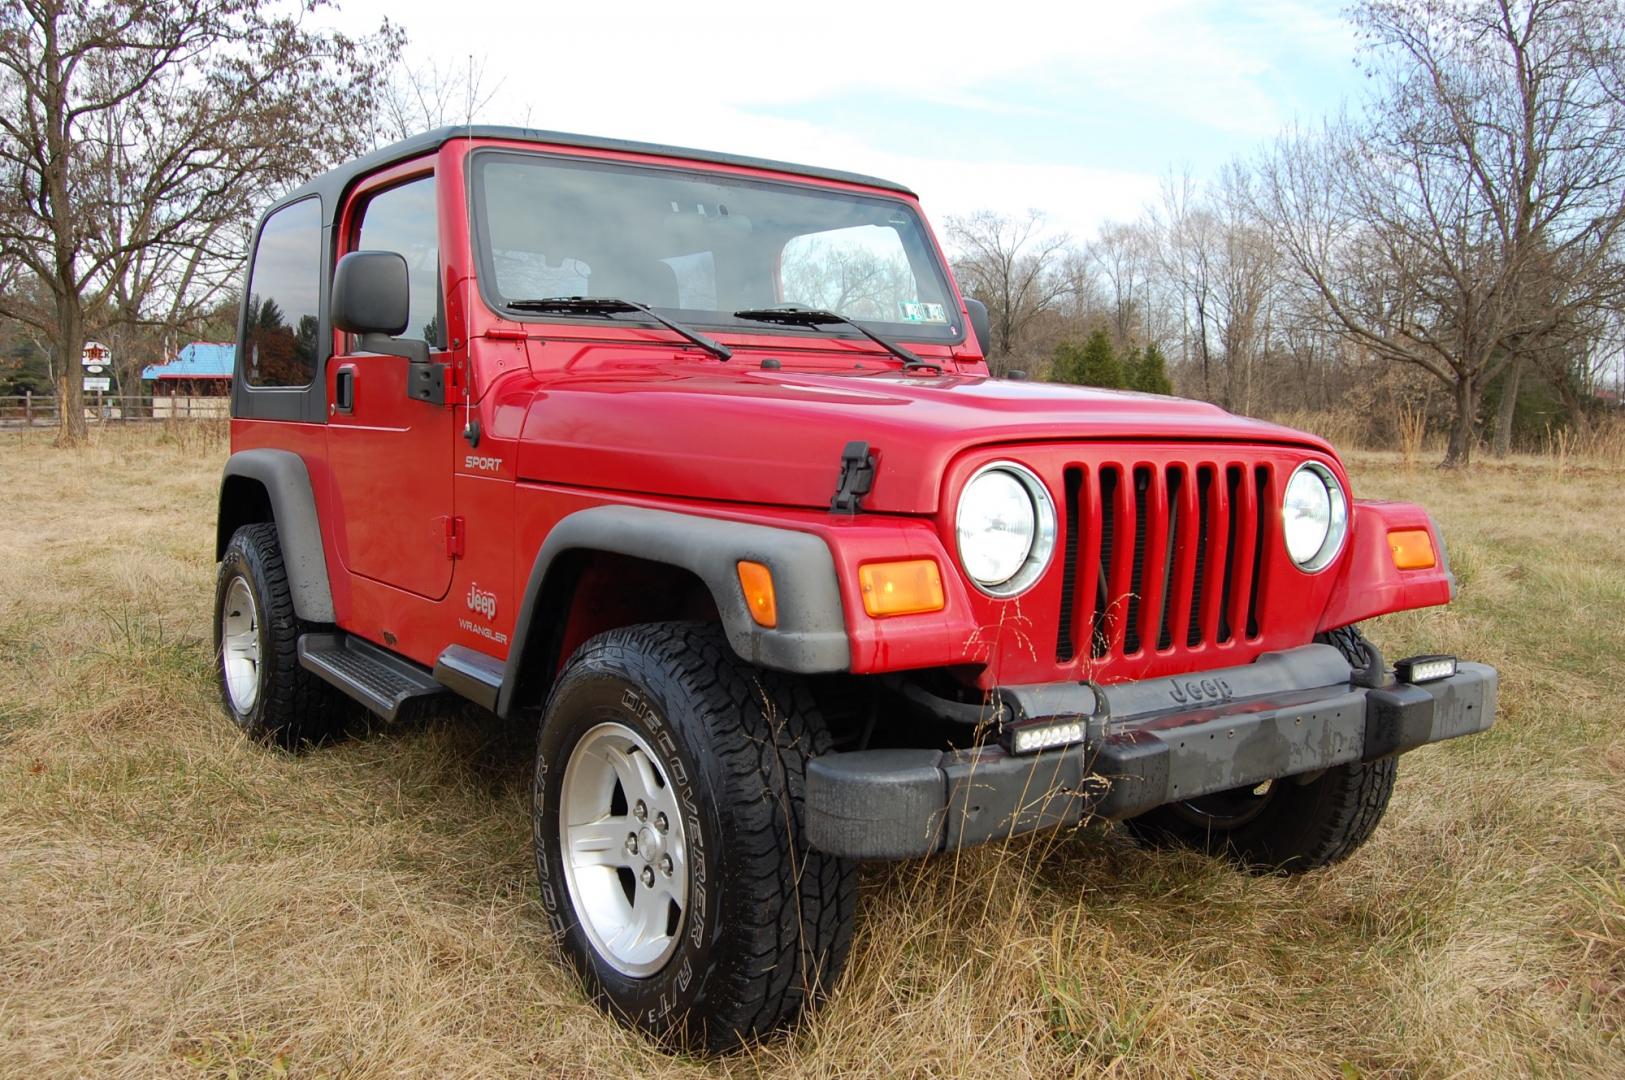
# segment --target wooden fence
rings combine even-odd
[[[84,395],[84,411],[87,420],[93,423],[123,423],[162,420],[221,419],[229,416],[229,397],[215,397],[119,395],[91,391]],[[27,394],[16,396],[0,396],[0,428],[52,427],[58,423],[58,402],[53,396]]]

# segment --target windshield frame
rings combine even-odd
[[[565,168],[668,173],[766,188],[781,188],[803,193],[810,191],[888,204],[901,210],[914,220],[923,253],[948,305],[950,322],[938,332],[911,333],[906,323],[857,320],[892,339],[928,346],[956,347],[968,340],[969,328],[959,306],[959,294],[940,248],[917,204],[892,192],[854,190],[815,180],[801,182],[710,167],[604,159],[594,156],[497,146],[481,146],[470,151],[465,167],[470,236],[480,297],[488,310],[505,319],[523,323],[554,323],[598,327],[662,328],[660,323],[632,312],[608,322],[602,316],[535,312],[512,308],[495,291],[496,267],[482,179],[483,165],[494,159],[532,159]],[[736,335],[783,337],[816,346],[822,338],[873,344],[860,330],[850,326],[798,327],[733,318],[728,311],[717,311],[714,318],[695,318],[692,309],[656,307],[660,312],[689,326]]]

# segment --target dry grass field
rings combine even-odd
[[[0,1076],[991,1076],[1625,1076],[1625,472],[1575,459],[1486,464],[1464,478],[1363,454],[1351,462],[1359,494],[1423,500],[1446,528],[1462,590],[1453,608],[1383,619],[1367,628],[1390,657],[1437,647],[1500,666],[1503,710],[1494,732],[1407,756],[1385,826],[1348,864],[1304,879],[1252,879],[1193,855],[1142,852],[1114,828],[1091,827],[936,860],[866,870],[853,960],[836,999],[784,1039],[714,1062],[667,1056],[595,1012],[555,956],[533,888],[526,808],[530,734],[482,716],[446,716],[293,757],[244,742],[216,706],[209,642],[214,484],[226,450],[217,430],[106,431],[84,452],[53,451],[43,433],[0,438]]]

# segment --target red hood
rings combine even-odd
[[[601,370],[551,381],[538,392],[526,415],[518,458],[519,476],[532,481],[712,500],[827,508],[836,488],[842,448],[850,441],[866,441],[878,456],[878,474],[864,508],[887,513],[928,514],[937,510],[941,480],[951,459],[968,448],[1000,443],[1144,439],[1295,444],[1331,452],[1322,440],[1290,429],[1230,414],[1207,403],[1128,392],[961,376],[835,375],[715,365]]]

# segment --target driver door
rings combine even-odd
[[[328,456],[336,514],[335,535],[339,557],[349,572],[435,601],[446,595],[454,572],[446,541],[453,499],[452,476],[455,410],[413,399],[408,392],[408,361],[402,357],[359,352],[351,335],[340,335],[337,352],[328,366]],[[398,173],[355,196],[356,209],[347,214],[341,254],[356,250],[396,251],[407,260],[411,297],[409,324],[402,337],[424,338],[434,350],[444,350],[444,320],[439,288],[438,232],[434,174],[422,171],[402,179]]]

